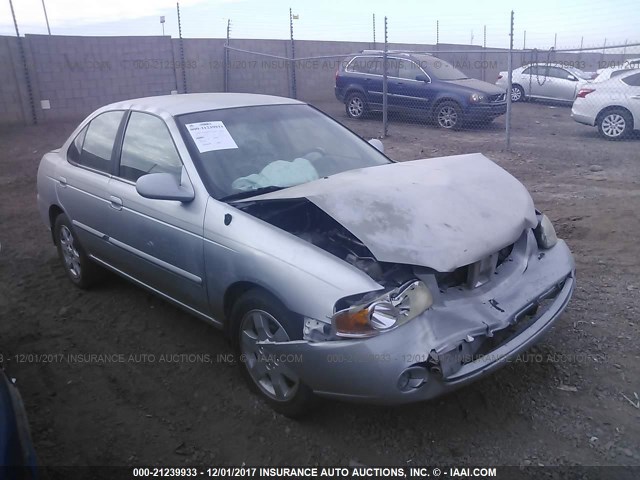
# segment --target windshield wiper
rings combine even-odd
[[[272,186],[262,187],[261,188],[234,193],[221,198],[218,200],[225,202],[242,199],[255,196],[272,192],[284,189],[286,187]]]

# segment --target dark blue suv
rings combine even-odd
[[[451,129],[459,127],[465,124],[488,124],[495,118],[506,112],[506,90],[489,83],[470,78],[450,64],[431,55],[387,52],[387,64],[388,110],[392,111],[418,114],[434,121],[439,127]],[[335,93],[337,98],[346,105],[346,113],[353,118],[360,118],[369,111],[382,111],[383,97],[383,57],[381,51],[363,51],[362,53],[349,57],[342,63],[336,75]]]

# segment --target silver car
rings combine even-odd
[[[512,83],[511,98],[513,102],[517,102],[532,98],[569,102],[573,102],[578,92],[590,79],[590,75],[576,68],[560,64],[531,64],[512,70]],[[508,72],[500,72],[496,84],[506,89],[508,85]]]
[[[504,365],[540,339],[567,305],[574,288],[574,261],[566,243],[558,239],[549,218],[537,211],[524,185],[480,153],[397,163],[384,156],[380,140],[367,142],[311,106],[292,99],[246,94],[192,94],[143,98],[104,106],[82,122],[60,149],[44,154],[38,173],[38,205],[70,281],[84,289],[100,278],[101,268],[109,269],[224,330],[239,351],[242,369],[252,387],[278,411],[291,416],[302,413],[316,396],[383,404],[398,404],[432,398],[478,379]]]

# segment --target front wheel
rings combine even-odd
[[[289,417],[299,417],[308,411],[313,405],[315,398],[310,388],[305,385],[298,376],[286,363],[283,359],[270,353],[259,343],[264,341],[279,342],[290,342],[296,327],[293,316],[277,299],[262,290],[254,289],[243,294],[235,303],[232,312],[233,339],[236,349],[240,352],[243,374],[249,385],[256,392],[277,412]],[[301,333],[302,326],[298,325]]]
[[[619,140],[629,135],[633,127],[633,121],[631,116],[627,111],[620,109],[612,109],[600,115],[597,124],[599,132],[603,137],[609,140]]]
[[[435,120],[440,128],[449,129],[456,129],[460,127],[462,123],[462,111],[460,107],[456,102],[450,101],[444,101],[437,106],[435,110]]]
[[[359,92],[356,92],[349,95],[345,104],[346,110],[347,115],[352,118],[356,119],[360,119],[366,114],[367,110],[367,103],[365,99],[363,94]]]

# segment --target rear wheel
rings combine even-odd
[[[456,129],[460,127],[462,123],[462,111],[460,107],[456,102],[450,101],[444,101],[436,107],[434,116],[437,123],[440,128],[449,129]]]
[[[287,342],[294,338],[294,319],[290,312],[274,297],[262,290],[254,289],[243,294],[235,303],[232,310],[232,331],[235,347],[240,353],[243,374],[249,385],[256,392],[277,412],[290,417],[298,417],[307,412],[313,404],[315,398],[310,388],[305,385],[294,371],[277,355],[270,354],[259,342],[269,341],[274,342]],[[299,331],[303,330],[300,324]]]
[[[525,100],[525,96],[524,89],[519,85],[512,85],[511,94],[511,98],[512,102],[518,102],[523,101]]]
[[[617,108],[603,112],[605,113],[600,114],[597,123],[599,133],[605,138],[609,140],[619,140],[628,136],[633,128],[633,120],[630,114],[625,110]]]
[[[347,115],[352,118],[359,119],[363,117],[366,113],[368,109],[367,103],[365,99],[363,94],[359,92],[355,92],[348,95],[346,103],[345,103]]]
[[[68,278],[70,279],[72,283],[80,288],[85,289],[90,287],[101,279],[103,272],[101,268],[89,259],[72,229],[71,223],[66,215],[61,213],[56,218],[54,224],[54,236],[59,256]]]

